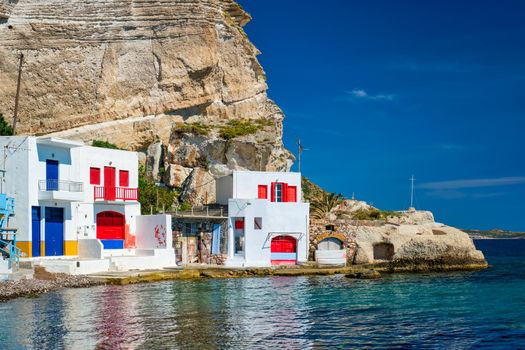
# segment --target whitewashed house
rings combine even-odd
[[[138,198],[138,154],[134,152],[87,146],[80,142],[48,137],[15,136],[0,138],[0,150],[2,154],[0,192],[16,199],[15,214],[10,221],[10,225],[17,228],[17,245],[27,257],[77,257],[99,259],[110,256],[135,255],[140,249],[159,248],[170,248],[167,256],[173,255],[171,235],[166,233],[169,228],[171,219],[141,216]],[[109,261],[104,261],[99,269],[104,270]],[[156,237],[161,241],[161,245],[152,241]],[[172,264],[174,257],[163,264]],[[155,254],[142,252],[147,255]]]
[[[232,175],[226,176],[217,180],[217,202],[228,206],[228,256],[226,266],[265,266],[302,263],[308,261],[309,231],[309,204],[302,202],[301,181],[301,173],[283,172],[268,172],[234,171]]]

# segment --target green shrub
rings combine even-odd
[[[250,120],[243,119],[239,120],[230,120],[226,125],[221,127],[219,136],[224,139],[229,140],[246,135],[253,134],[257,132],[257,124],[252,123]]]
[[[176,131],[181,133],[185,133],[203,136],[207,136],[208,135],[210,130],[210,126],[206,125],[197,122],[195,123],[186,123],[181,125],[177,127]]]
[[[356,220],[378,220],[385,219],[388,217],[395,216],[397,217],[401,215],[399,212],[391,211],[384,211],[374,208],[370,208],[372,209],[360,209],[352,213],[352,218]]]
[[[322,219],[343,201],[344,197],[340,194],[326,192],[322,192],[319,196],[312,199],[310,203],[310,213],[312,218],[318,219]]]
[[[105,148],[112,149],[120,149],[119,147],[114,144],[107,141],[97,140],[93,140],[92,142],[92,146],[95,147]]]
[[[269,118],[263,118],[261,119],[257,119],[256,122],[257,126],[262,127],[266,127],[273,126],[275,125],[275,121],[273,119]]]
[[[7,123],[2,114],[0,114],[0,136],[12,136],[13,134],[13,130],[12,126]]]
[[[170,190],[166,188],[157,186],[153,181],[147,179],[145,175],[145,168],[142,164],[139,168],[139,201],[141,204],[141,211],[143,215],[152,213],[155,214],[160,212],[163,208],[167,211],[171,210],[176,197],[178,196],[178,193]]]
[[[178,210],[183,211],[187,211],[191,209],[192,207],[191,203],[183,202],[178,206]]]

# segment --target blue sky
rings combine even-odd
[[[416,176],[416,205],[418,209],[433,210],[437,221],[465,228],[525,230],[525,1],[312,1],[240,0],[241,4],[254,18],[244,29],[262,54],[258,57],[268,76],[269,95],[285,112],[285,145],[296,153],[295,138],[300,137],[307,151],[303,154],[302,173],[327,190],[370,202],[383,209],[403,209],[409,205],[409,176]]]

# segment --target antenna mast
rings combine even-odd
[[[297,139],[298,153],[298,171],[300,174],[301,170],[301,154],[304,150],[300,139]]]
[[[413,174],[409,180],[411,181],[411,191],[410,204],[410,208],[414,208],[413,204],[414,196],[414,183],[416,179],[415,180],[414,176]]]

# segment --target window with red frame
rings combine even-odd
[[[119,186],[124,187],[128,187],[129,185],[129,171],[124,170],[120,170],[119,173]]]
[[[100,168],[92,167],[90,167],[90,184],[95,185],[100,185],[101,181],[101,175],[100,177],[101,172]]]

